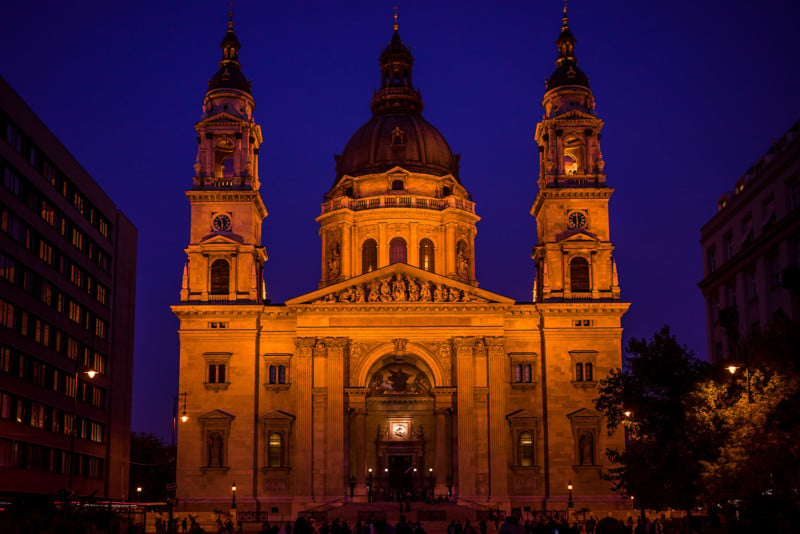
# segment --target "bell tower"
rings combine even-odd
[[[264,299],[263,266],[268,257],[261,241],[261,227],[267,212],[259,190],[258,153],[262,138],[260,126],[253,119],[255,104],[251,91],[251,84],[243,75],[238,57],[240,44],[234,31],[232,13],[229,18],[227,31],[221,43],[222,53],[219,69],[209,82],[203,105],[202,119],[196,124],[198,150],[194,170],[193,187],[185,193],[191,205],[191,227],[181,291],[181,301],[222,302],[260,302]]]
[[[556,42],[558,53],[555,70],[546,82],[546,90],[542,104],[545,111],[543,119],[537,126],[535,136],[539,149],[540,167],[537,196],[530,211],[537,221],[537,243],[531,256],[536,263],[537,276],[534,286],[534,300],[540,302],[567,300],[619,300],[620,292],[609,232],[608,202],[614,190],[606,184],[603,158],[600,147],[600,134],[604,121],[597,116],[593,94],[589,86],[589,79],[578,66],[575,54],[575,38],[569,27],[565,3],[560,34]]]

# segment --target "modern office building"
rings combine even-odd
[[[330,183],[319,185],[324,196],[319,217],[321,275],[315,289],[279,304],[264,300],[263,266],[267,258],[261,226],[268,213],[261,195],[258,156],[263,137],[254,117],[256,101],[239,62],[240,45],[230,20],[222,45],[223,57],[204,97],[204,116],[196,125],[198,148],[193,182],[186,193],[191,209],[189,240],[179,303],[171,308],[180,320],[180,393],[185,394],[188,422],[179,425],[177,494],[182,510],[200,514],[229,508],[234,480],[238,511],[263,511],[291,518],[296,512],[353,501],[390,500],[406,495],[451,495],[460,505],[565,510],[570,498],[596,513],[629,508],[629,502],[613,494],[599,472],[607,466],[606,447],[623,448],[622,431],[608,435],[603,417],[593,407],[599,379],[621,364],[621,318],[630,305],[621,301],[610,236],[608,210],[613,188],[607,184],[600,144],[601,126],[588,78],[578,66],[566,13],[557,43],[558,57],[543,98],[544,118],[535,129],[540,163],[538,191],[530,190],[539,235],[530,237],[537,274],[534,302],[519,302],[478,286],[475,247],[479,215],[468,189],[471,177],[460,175],[459,160],[439,131],[422,116],[423,100],[412,84],[413,56],[395,28],[379,59],[382,84],[371,100],[372,115],[344,146]]]
[[[771,323],[778,313],[793,319],[800,319],[800,121],[796,121],[746,173],[735,182],[734,191],[723,194],[717,204],[717,212],[701,229],[701,244],[704,261],[704,277],[700,284],[706,303],[709,360],[716,362],[737,357],[737,347],[740,339]]]
[[[70,488],[79,495],[120,498],[127,494],[129,464],[137,230],[5,80],[0,78],[0,166],[3,181],[0,190],[0,494],[55,494]]]

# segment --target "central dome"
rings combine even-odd
[[[377,114],[356,131],[337,160],[337,180],[345,175],[354,176],[384,172],[398,165],[411,172],[425,173],[440,176],[451,174],[458,180],[458,159],[452,152],[447,142],[439,131],[418,113]]]
[[[346,175],[355,176],[384,172],[398,166],[412,172],[431,174],[437,176],[452,175],[458,182],[459,157],[454,155],[442,134],[421,115],[423,105],[419,91],[414,89],[411,83],[411,73],[413,58],[409,49],[403,43],[396,29],[389,44],[383,51],[379,60],[382,76],[381,87],[373,96],[371,107],[373,117],[357,130],[345,147],[341,155],[336,157],[336,181]]]

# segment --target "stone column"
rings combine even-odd
[[[473,415],[474,407],[474,386],[475,382],[473,353],[474,353],[475,338],[471,337],[455,337],[457,389],[457,438],[458,448],[457,452],[458,490],[458,497],[470,499],[475,496],[474,425]]]
[[[507,478],[508,466],[508,426],[505,418],[506,412],[506,401],[505,392],[508,382],[509,363],[506,355],[503,337],[486,337],[485,341],[488,349],[488,391],[489,401],[488,412],[489,453],[490,499],[494,501],[508,502]]]
[[[307,460],[312,457],[312,406],[309,401],[312,397],[312,350],[316,341],[314,337],[295,337],[296,353],[293,358],[291,374],[292,378],[291,390],[293,394],[296,411],[296,420],[293,444],[295,453],[293,460],[294,485],[297,498],[309,501],[311,497],[312,463]]]
[[[327,450],[327,495],[337,497],[344,496],[347,485],[347,478],[344,469],[347,459],[347,452],[344,446],[344,386],[343,382],[344,372],[344,350],[348,342],[347,338],[326,338],[327,356],[327,384],[328,400],[326,426]]]

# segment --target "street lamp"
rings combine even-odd
[[[746,357],[745,360],[745,372],[746,380],[747,394],[748,404],[752,403],[751,389],[750,384],[750,378],[749,367]],[[733,376],[739,368],[734,365],[730,365],[725,368]]]
[[[435,498],[435,486],[434,479],[433,468],[429,468],[429,476],[430,494],[430,498],[431,502],[433,502]]]
[[[567,486],[568,490],[568,508],[571,509],[573,508],[573,497],[572,493],[573,487],[571,480],[570,479]]]
[[[137,486],[136,490],[137,494],[137,502],[141,502],[142,487],[141,486]]]
[[[77,404],[79,392],[79,378],[81,373],[79,361],[76,357],[74,375],[74,384],[73,401],[71,414],[70,447],[68,463],[68,486],[70,498],[73,492],[73,480],[75,461],[74,463],[75,445],[75,439],[77,431]],[[89,369],[82,372],[92,380],[98,372],[92,369]]]
[[[373,469],[369,467],[367,478],[367,492],[368,502],[372,502],[373,498]]]
[[[231,488],[232,492],[231,513],[232,518],[235,522],[236,516],[236,491],[237,489],[235,481],[234,481]]]

